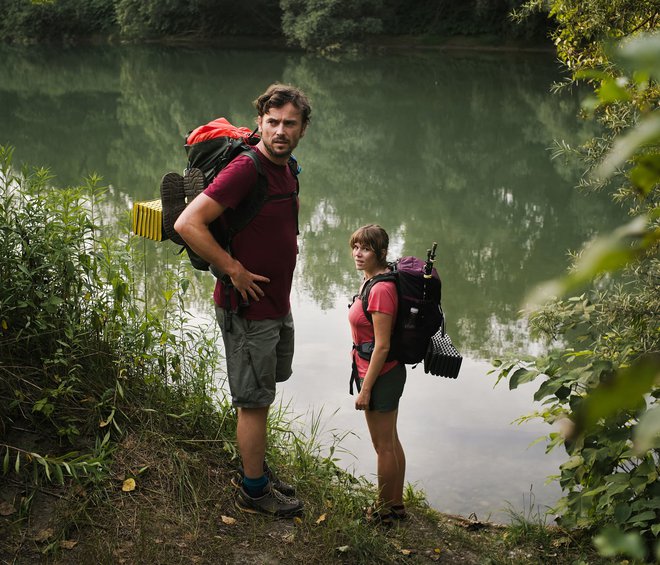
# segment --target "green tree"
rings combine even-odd
[[[283,33],[289,43],[310,51],[318,51],[327,53],[343,50],[354,45],[370,34],[380,33],[382,26],[381,18],[377,16],[382,10],[382,0],[281,0],[280,5],[283,12],[282,25]]]
[[[116,25],[114,10],[114,0],[0,0],[0,40],[6,42],[36,43],[57,40],[71,41],[82,38],[88,38],[95,35],[112,33]]]
[[[143,38],[158,37],[166,35],[174,35],[189,34],[195,31],[198,26],[199,16],[197,8],[197,2],[183,2],[179,0],[148,0],[144,1],[136,0],[117,0],[116,5],[117,19],[123,36],[131,38]]]
[[[236,35],[256,37],[281,35],[279,24],[281,13],[277,4],[268,0],[256,0],[246,3],[238,3],[232,0],[115,0],[117,18],[122,36],[135,40],[149,38],[173,37],[217,40],[223,37]]]
[[[606,50],[609,42],[626,37],[637,32],[654,30],[660,18],[657,0],[530,0],[524,4],[514,16],[517,20],[522,20],[539,11],[547,11],[557,24],[551,35],[560,58],[572,72],[612,65]]]
[[[536,304],[552,295],[563,297],[582,291],[580,296],[557,299],[532,311],[530,319],[533,330],[551,339],[553,346],[546,355],[495,360],[500,379],[508,378],[510,389],[536,379],[543,380],[534,398],[544,406],[535,416],[560,426],[560,432],[550,433],[548,449],[563,444],[570,458],[561,466],[559,480],[565,494],[556,507],[565,526],[591,528],[607,526],[595,540],[604,554],[624,553],[640,560],[647,555],[645,544],[655,548],[656,557],[660,558],[658,514],[660,507],[659,465],[660,457],[660,330],[656,321],[660,318],[660,261],[658,255],[660,236],[660,114],[658,108],[660,71],[660,34],[640,35],[643,30],[653,30],[658,16],[652,2],[590,0],[585,2],[559,0],[550,3],[550,12],[559,24],[554,36],[559,56],[573,73],[567,84],[585,80],[594,88],[594,95],[584,102],[585,113],[596,117],[603,127],[603,134],[578,149],[562,151],[579,155],[587,167],[581,186],[594,190],[609,188],[617,201],[627,203],[634,220],[611,234],[603,235],[577,254],[571,273],[542,287],[532,302]],[[531,2],[524,9],[538,8],[541,2]]]

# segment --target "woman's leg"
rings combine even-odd
[[[383,412],[367,410],[365,414],[373,445],[377,454],[377,471],[380,502],[387,506],[402,505],[406,461],[404,452],[399,440],[396,426],[398,414],[398,410]]]

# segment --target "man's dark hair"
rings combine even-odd
[[[310,121],[311,109],[310,103],[306,95],[299,89],[293,86],[276,83],[268,87],[268,89],[253,102],[260,117],[265,115],[272,108],[280,108],[289,103],[290,103],[301,112],[303,125],[307,125]]]

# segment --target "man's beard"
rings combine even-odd
[[[293,149],[288,144],[287,149],[278,152],[274,149],[272,144],[263,140],[263,144],[266,150],[272,157],[279,158],[289,157],[292,153]]]

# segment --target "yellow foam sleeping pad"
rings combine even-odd
[[[134,234],[154,241],[162,241],[166,239],[163,232],[163,216],[161,200],[157,199],[149,201],[135,202],[133,206],[132,221],[132,230]]]

